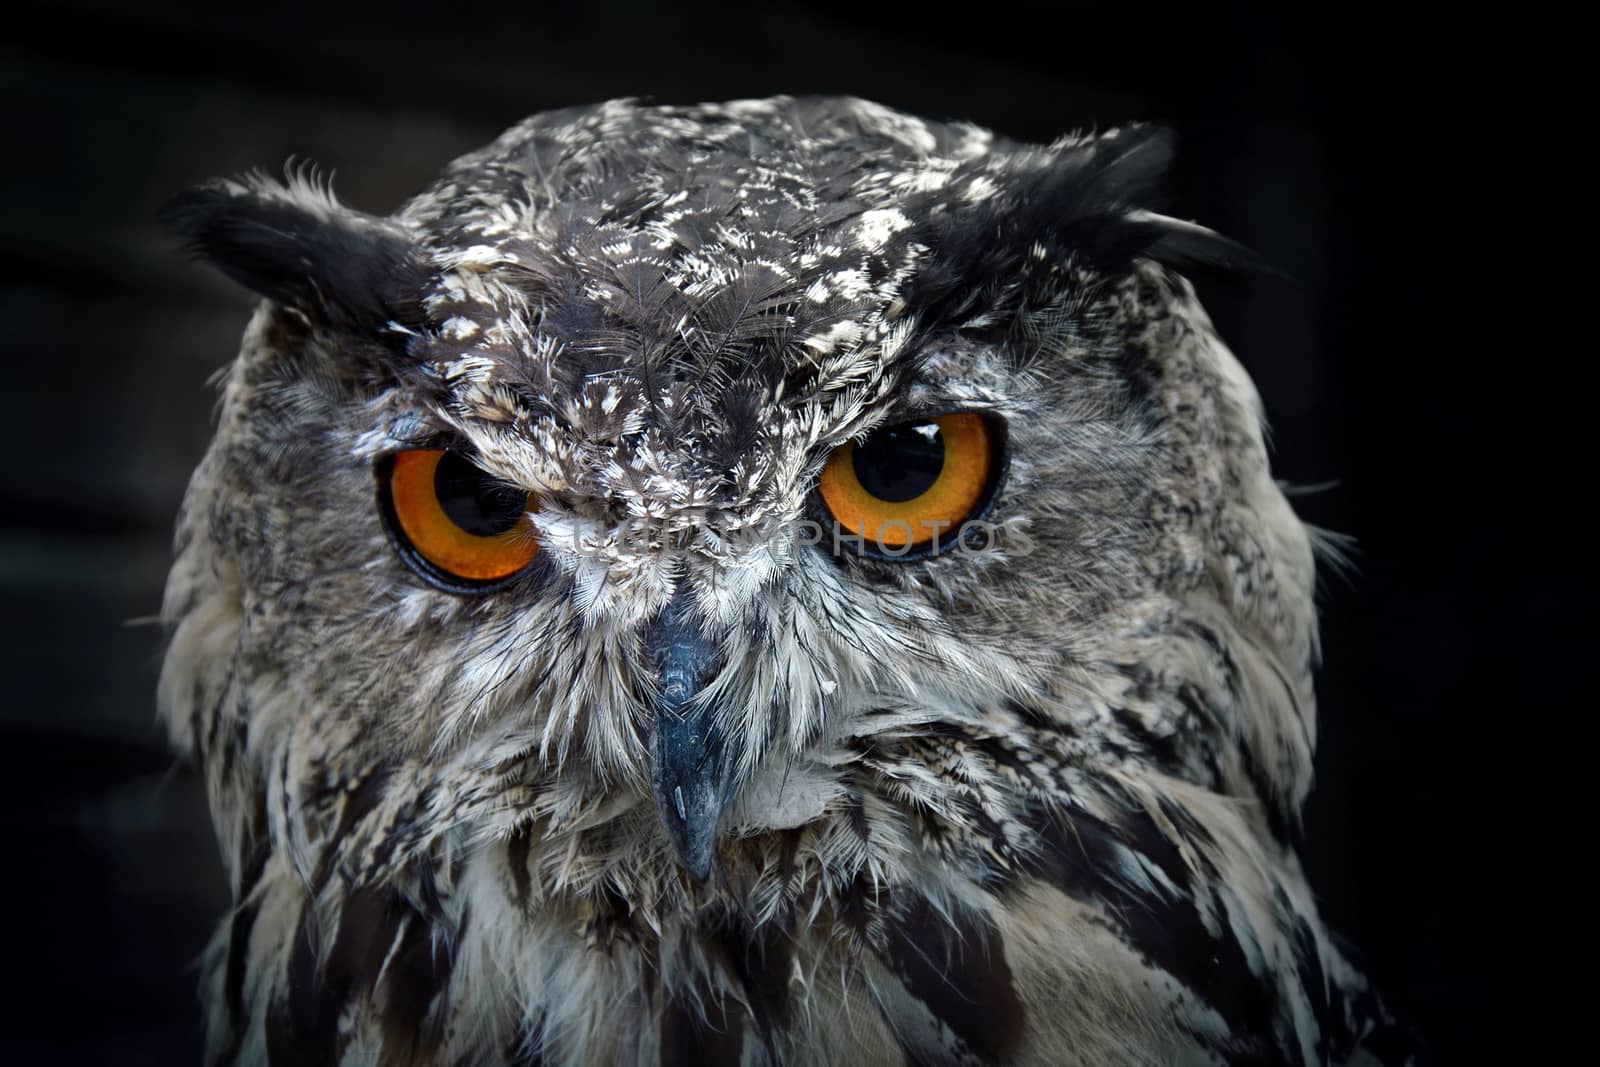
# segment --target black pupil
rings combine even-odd
[[[903,502],[919,497],[934,485],[944,467],[945,448],[938,422],[930,421],[896,426],[875,432],[853,450],[853,465],[856,476],[863,488],[874,497],[887,502]]]
[[[527,509],[526,495],[498,482],[480,468],[455,453],[447,453],[439,460],[434,477],[435,494],[443,510],[450,520],[467,532],[479,536],[491,536],[506,532],[518,523]]]

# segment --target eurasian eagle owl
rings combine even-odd
[[[1312,544],[1268,472],[1256,395],[1176,269],[1238,254],[1220,236],[1152,210],[1168,140],[1142,127],[1030,146],[851,99],[775,99],[692,108],[609,103],[533,117],[460,161],[392,218],[354,212],[306,173],[213,182],[173,201],[166,222],[202,255],[263,297],[226,378],[216,435],[187,492],[164,609],[173,628],[159,699],[174,742],[202,768],[235,902],[203,962],[209,1058],[222,1063],[1341,1063],[1387,1044],[1384,1012],[1322,925],[1289,840],[1312,771],[1314,630]]]

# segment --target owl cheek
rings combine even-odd
[[[722,665],[714,643],[692,619],[687,588],[681,585],[667,606],[645,629],[646,660],[656,675],[660,696],[656,704],[649,747],[651,787],[664,830],[683,868],[697,880],[704,880],[710,873],[718,823],[732,796],[729,754],[715,705],[694,699]]]

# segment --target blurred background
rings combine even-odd
[[[153,224],[162,199],[201,179],[302,156],[334,170],[340,197],[367,212],[393,211],[444,164],[530,112],[628,94],[667,104],[776,93],[848,92],[937,118],[965,118],[1025,140],[1140,118],[1170,123],[1181,137],[1173,207],[1254,247],[1292,278],[1201,278],[1215,320],[1258,383],[1273,425],[1276,469],[1306,520],[1356,538],[1353,572],[1324,579],[1319,784],[1307,812],[1305,860],[1328,920],[1356,946],[1398,1012],[1417,1026],[1443,1063],[1496,1057],[1504,1011],[1492,960],[1500,883],[1517,880],[1517,838],[1499,832],[1496,769],[1533,762],[1514,733],[1485,727],[1553,707],[1551,672],[1521,669],[1545,657],[1561,578],[1554,548],[1503,567],[1526,504],[1527,471],[1505,445],[1550,377],[1515,354],[1487,376],[1471,369],[1494,341],[1487,311],[1519,294],[1480,285],[1475,258],[1484,156],[1468,135],[1511,119],[1503,69],[1488,64],[1466,79],[1440,75],[1446,61],[1473,53],[1454,24],[1360,23],[1345,15],[1223,13],[1198,4],[1180,18],[1120,6],[972,5],[947,13],[777,1],[753,11],[696,4],[386,5],[369,9],[292,0],[262,14],[65,1],[17,18],[0,47],[5,163],[0,169],[0,305],[13,451],[0,479],[1,811],[10,859],[6,884],[10,1009],[0,1027],[0,1060],[9,1063],[194,1063],[200,1050],[192,962],[227,902],[199,785],[169,754],[154,721],[153,695],[162,642],[157,613],[175,510],[209,435],[214,396],[206,381],[232,357],[252,300],[178,254]]]

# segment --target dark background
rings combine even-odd
[[[1520,166],[1503,135],[1524,114],[1511,44],[1452,22],[1331,14],[972,5],[949,15],[860,4],[768,5],[759,11],[620,3],[514,8],[289,3],[262,17],[86,2],[35,11],[1,37],[0,302],[11,453],[1,478],[0,783],[5,821],[8,1008],[0,1029],[0,1061],[192,1063],[200,1048],[191,969],[226,896],[197,781],[168,756],[152,710],[162,633],[142,620],[158,612],[173,513],[210,433],[209,375],[231,358],[252,300],[176,253],[152,222],[161,199],[198,180],[302,155],[334,169],[341,198],[367,211],[392,211],[445,163],[530,112],[626,94],[674,103],[775,93],[848,92],[935,117],[969,119],[1024,140],[1139,118],[1167,122],[1181,135],[1174,208],[1257,248],[1295,280],[1204,278],[1201,287],[1220,329],[1258,382],[1273,426],[1276,473],[1291,484],[1324,487],[1294,498],[1306,520],[1357,539],[1352,573],[1324,578],[1319,784],[1307,812],[1306,864],[1328,920],[1354,943],[1399,1013],[1417,1025],[1442,1063],[1508,1055],[1503,956],[1533,935],[1508,893],[1535,860],[1507,817],[1536,826],[1546,815],[1509,795],[1508,776],[1543,760],[1531,730],[1561,706],[1549,668],[1566,625],[1562,540],[1520,447],[1543,442],[1564,355],[1497,321],[1507,310],[1544,318],[1540,261],[1515,248]],[[1537,1026],[1516,1039],[1524,1055],[1543,1041]]]

